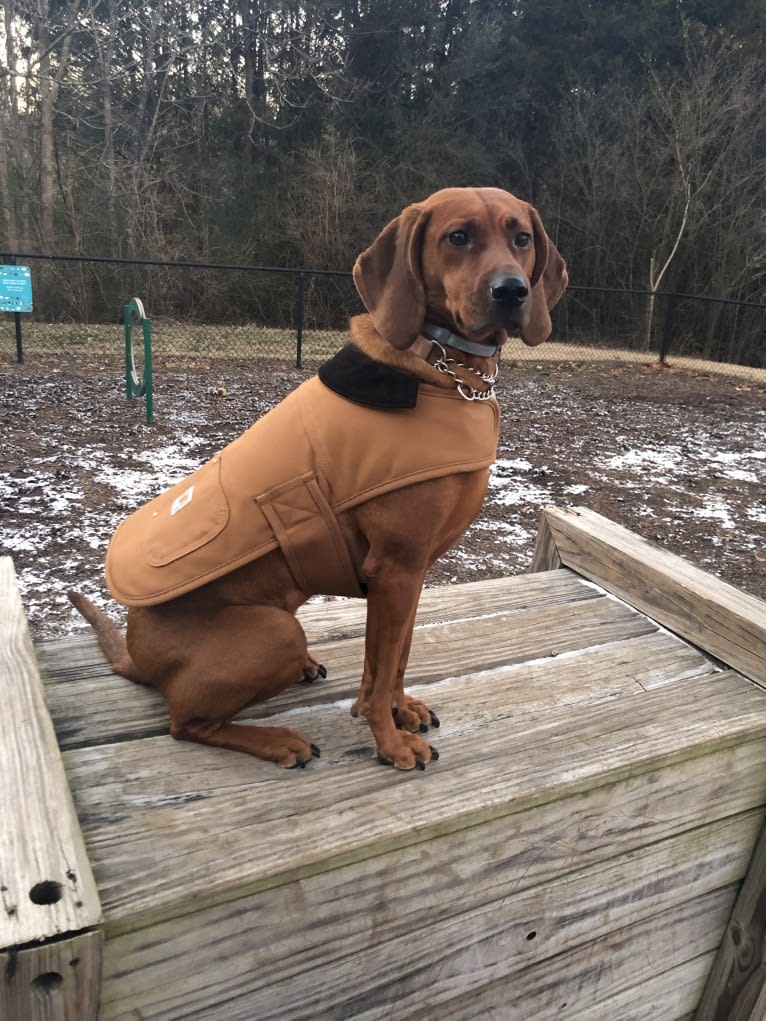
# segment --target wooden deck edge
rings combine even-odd
[[[762,686],[766,688],[766,602],[739,590],[585,507],[568,509],[546,508],[543,514],[531,571],[549,570],[559,563],[592,581]]]
[[[11,558],[0,556],[0,693],[2,697],[4,733],[0,748],[0,955],[5,962],[0,979],[0,1016],[36,1021],[49,1016],[48,1010],[55,1001],[67,1012],[57,1015],[88,1019],[96,1016],[101,968],[102,914],[98,893],[49,714]]]
[[[551,508],[544,510],[531,571],[536,572],[563,565],[601,586],[766,688],[766,603],[735,588],[588,509],[579,507],[566,510]],[[764,826],[697,1010],[694,1021],[759,1021],[766,1013],[766,986],[763,969],[766,953],[766,830]]]
[[[7,1021],[98,1021],[101,1000],[104,938],[102,931],[91,931],[23,948],[0,952],[0,967],[3,976],[0,985],[0,1017]]]
[[[761,1021],[766,1015],[766,982],[764,978],[764,963],[766,959],[766,843],[766,825],[764,825],[750,864],[708,979],[694,1021]]]
[[[385,836],[379,832],[356,840],[351,836],[345,846],[337,845],[318,855],[299,861],[273,859],[256,876],[242,871],[235,892],[229,877],[212,876],[201,886],[198,873],[189,873],[187,889],[193,896],[177,897],[173,891],[158,890],[150,897],[130,894],[129,913],[125,906],[128,902],[124,897],[110,905],[103,932],[107,941],[128,933],[218,907],[232,901],[251,897],[320,877],[348,867],[366,868],[365,863],[397,853],[425,847],[433,841],[455,836],[486,825],[515,825],[522,818],[550,804],[558,804],[592,795],[594,791],[611,790],[624,783],[633,786],[664,771],[670,772],[690,762],[702,764],[718,753],[733,750],[740,743],[728,737],[682,754],[667,753],[654,755],[597,774],[595,767],[583,776],[560,781],[546,793],[524,792],[510,801],[494,800],[479,807],[466,809],[448,818],[442,818]],[[757,815],[750,847],[755,842],[765,809],[759,795],[756,804],[735,811],[735,816]],[[721,820],[711,818],[702,823],[685,824],[677,832],[685,832],[715,824]],[[496,787],[507,786],[507,781],[501,778]],[[753,743],[764,740],[762,732]],[[370,811],[381,812],[376,803]]]

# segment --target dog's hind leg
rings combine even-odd
[[[324,665],[318,662],[314,657],[307,653],[307,659],[304,666],[303,675],[300,680],[305,683],[312,683],[319,678],[324,679],[327,677],[327,670]]]
[[[303,766],[320,751],[299,732],[286,728],[232,722],[233,718],[247,706],[264,700],[292,685],[301,677],[309,661],[305,633],[296,618],[286,610],[270,606],[228,605],[203,620],[187,621],[188,635],[185,647],[182,651],[174,639],[175,626],[166,633],[170,640],[163,657],[168,668],[156,682],[168,705],[173,737],[240,751],[285,767]],[[160,633],[158,646],[165,644]]]
[[[319,747],[307,741],[300,732],[287,728],[236,723],[223,723],[213,720],[192,720],[178,728],[171,726],[171,734],[178,740],[188,740],[242,752],[261,759],[274,762],[285,768],[304,767],[312,758],[320,756]]]

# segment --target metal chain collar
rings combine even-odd
[[[457,390],[461,397],[470,401],[479,401],[491,399],[495,394],[495,384],[498,374],[497,366],[492,374],[485,374],[470,366],[448,357],[444,348],[430,337],[433,346],[440,352],[438,359],[432,364],[438,371],[450,376],[455,380]],[[472,373],[489,387],[484,390],[478,390],[474,389],[460,379],[450,366],[458,367]]]

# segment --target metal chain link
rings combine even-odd
[[[478,400],[488,400],[495,396],[495,384],[498,374],[497,366],[492,374],[486,374],[470,366],[448,357],[444,348],[436,341],[430,338],[434,346],[439,350],[441,356],[432,364],[438,371],[448,375],[455,380],[457,390],[461,397],[469,401]],[[482,390],[476,390],[460,379],[450,366],[451,364],[474,374],[483,382],[488,385],[488,389]]]

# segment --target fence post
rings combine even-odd
[[[22,364],[24,360],[21,321],[21,316],[19,312],[14,312],[15,326],[16,349],[17,355],[17,363]]]
[[[305,273],[298,273],[296,307],[296,368],[302,368],[302,342],[303,328],[304,306],[304,283]]]
[[[663,327],[663,331],[659,356],[660,363],[664,363],[672,342],[673,323],[675,312],[679,302],[679,295],[670,292],[666,297],[665,313]]]
[[[22,335],[21,316],[19,312],[15,310],[14,317],[17,363],[22,365],[24,361],[23,350],[23,342]],[[16,256],[10,256],[10,265],[17,265],[17,260]]]

